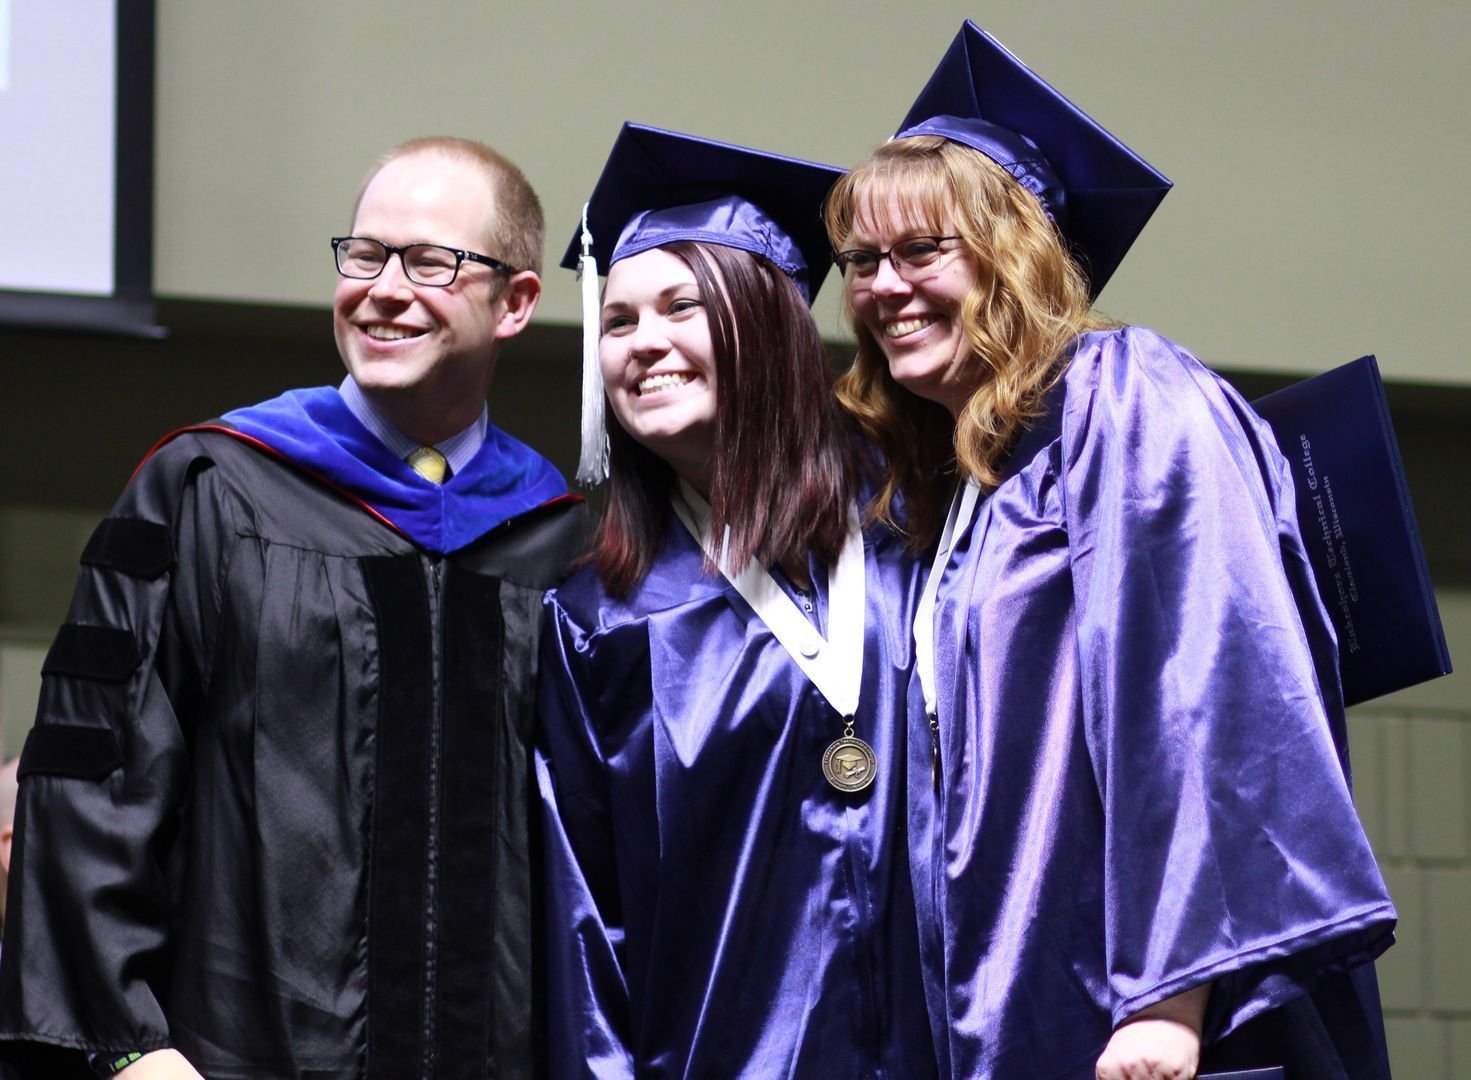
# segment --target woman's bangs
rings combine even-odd
[[[856,168],[841,184],[847,189],[842,192],[844,205],[836,223],[851,237],[858,221],[893,235],[943,235],[951,216],[947,211],[953,200],[943,166],[929,157],[880,155]]]

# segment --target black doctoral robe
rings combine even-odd
[[[318,425],[339,444],[304,468],[270,446],[293,452],[292,440],[252,427],[249,416],[176,436],[151,455],[88,543],[70,613],[46,659],[38,721],[23,753],[20,816],[0,985],[0,1035],[12,1053],[33,1055],[26,1075],[63,1076],[89,1052],[176,1047],[209,1077],[514,1077],[534,1075],[531,754],[535,662],[544,590],[558,581],[586,531],[580,499],[541,496],[562,486],[551,467],[492,428],[492,441],[535,459],[499,485],[500,510],[475,523],[477,469],[496,467],[493,444],[440,495],[420,499],[449,523],[436,533],[381,493],[355,491],[357,471],[332,460],[368,445],[330,390],[284,403],[298,413],[297,441]],[[370,459],[402,491],[418,481],[398,465]]]

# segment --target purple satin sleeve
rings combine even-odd
[[[1313,988],[1325,975],[1371,959],[1389,945],[1395,914],[1353,808],[1336,734],[1343,730],[1331,643],[1320,601],[1304,585],[1289,477],[1269,436],[1236,396],[1190,356],[1149,331],[1131,329],[1084,337],[1067,372],[1062,434],[985,501],[951,555],[937,611],[937,677],[944,777],[932,821],[916,820],[913,858],[925,963],[945,987],[936,1036],[944,1067],[953,1076],[1089,1076],[1115,1024],[1153,1003],[1202,983],[1212,983],[1206,1035],[1210,1040]],[[912,754],[912,773],[929,765]]]
[[[585,682],[572,675],[584,662],[577,646],[577,635],[557,606],[551,605],[544,634],[539,706],[545,736],[534,757],[542,808],[547,920],[546,950],[551,998],[548,1014],[548,1058],[551,1076],[589,1075],[604,1080],[634,1077],[629,1043],[628,991],[617,954],[624,935],[603,766],[579,687]]]
[[[589,1075],[603,1080],[635,1075],[627,1044],[627,991],[616,956],[616,942],[620,936],[615,913],[600,911],[582,871],[557,802],[556,788],[545,754],[536,753],[536,774],[542,801],[547,870],[548,926],[555,928],[546,941],[548,967],[557,973],[555,1003],[548,1013],[550,1075]]]
[[[865,546],[868,603],[863,686],[854,728],[879,755],[879,777],[868,791],[850,796],[830,787],[820,770],[823,749],[843,732],[841,719],[731,587],[702,573],[700,553],[673,518],[649,578],[626,601],[607,597],[587,571],[550,595],[541,681],[545,753],[539,770],[546,827],[549,1009],[552,1075],[813,1076],[926,1077],[934,1074],[905,851],[906,697],[912,663],[908,631],[917,594],[918,567],[893,537],[869,537]],[[825,627],[828,603],[822,574],[815,574],[817,625]]]

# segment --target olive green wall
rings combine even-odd
[[[545,199],[554,255],[559,257],[618,126],[626,118],[844,165],[890,134],[962,21],[969,15],[1176,181],[1176,187],[1102,299],[1115,315],[1153,325],[1227,369],[1313,371],[1374,351],[1390,378],[1471,383],[1458,332],[1471,235],[1471,149],[1470,6],[1461,0],[1415,0],[1399,4],[1353,0],[1179,0],[873,3],[868,0],[728,0],[506,3],[495,0],[251,0],[158,0],[157,287],[162,295],[322,304],[331,288],[326,237],[346,225],[348,197],[376,153],[409,136],[445,131],[488,139],[525,167]],[[551,272],[542,318],[576,321],[572,275]],[[832,296],[819,308],[825,331],[841,331]]]

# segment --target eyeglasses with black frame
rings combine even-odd
[[[948,242],[960,240],[961,236],[917,236],[907,238],[882,251],[857,248],[836,252],[834,258],[842,273],[851,280],[860,280],[873,277],[877,272],[880,261],[886,257],[899,277],[906,277],[905,268],[916,270],[935,264],[944,250],[942,245]]]
[[[406,277],[415,284],[433,287],[446,287],[453,284],[463,263],[469,260],[508,274],[517,273],[512,266],[498,259],[466,250],[433,244],[389,245],[371,237],[331,237],[338,273],[350,279],[369,280],[380,276],[391,257],[398,254]]]

